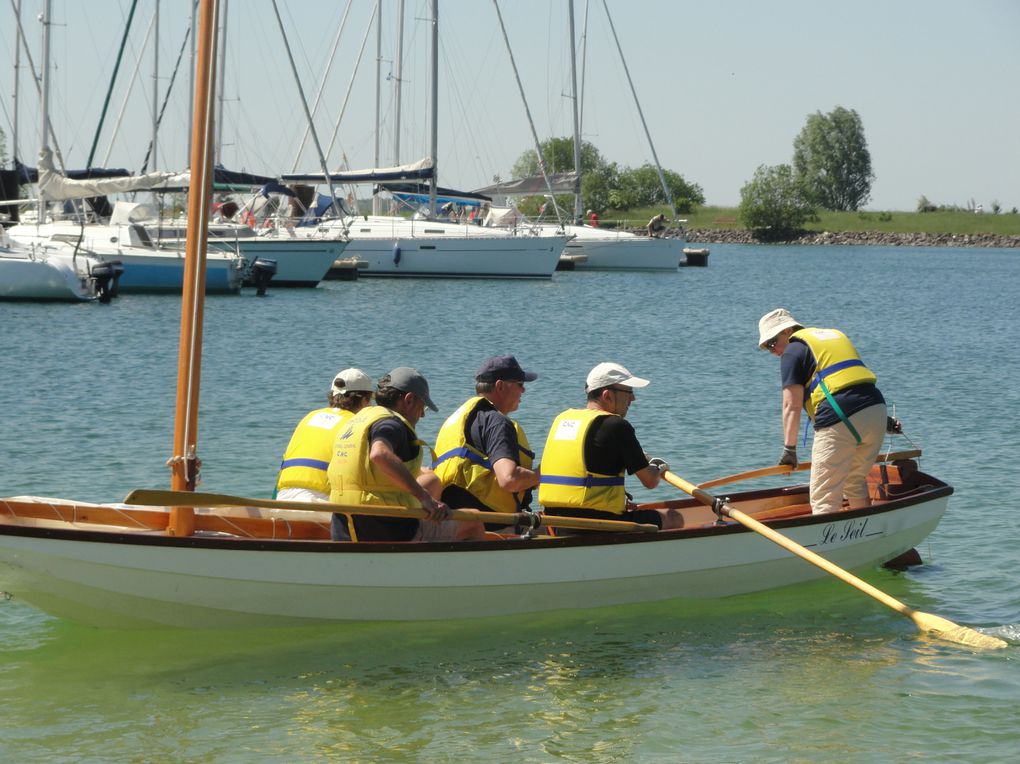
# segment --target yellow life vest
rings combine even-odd
[[[330,492],[327,473],[335,437],[343,423],[353,417],[354,413],[348,410],[331,408],[323,408],[311,412],[302,419],[293,433],[281,463],[276,487],[278,491],[285,488],[303,488],[324,493]]]
[[[371,444],[368,435],[369,428],[375,423],[386,418],[396,418],[411,431],[416,445],[427,445],[418,439],[414,429],[406,419],[392,410],[379,406],[370,406],[363,409],[348,421],[347,426],[340,429],[334,442],[332,457],[328,469],[331,502],[343,504],[399,505],[409,507],[421,506],[418,499],[410,493],[394,485],[390,479],[372,463],[369,457]],[[420,473],[423,451],[419,448],[417,457],[403,463],[412,475],[416,476]]]
[[[538,499],[540,504],[547,507],[576,507],[623,514],[626,507],[626,496],[624,488],[624,471],[614,475],[594,473],[588,469],[584,459],[584,446],[587,434],[594,422],[599,418],[614,415],[595,409],[568,409],[557,416],[552,425],[544,447]]]
[[[855,385],[875,383],[877,378],[864,364],[851,341],[841,332],[835,329],[805,328],[792,333],[791,339],[798,339],[807,344],[815,357],[816,373],[805,387],[809,397],[805,403],[808,415],[813,419],[818,406],[826,397],[820,383],[822,379],[831,394]]]
[[[465,489],[492,510],[500,512],[516,512],[520,509],[522,494],[509,492],[499,487],[488,455],[467,443],[467,431],[470,417],[486,399],[480,395],[469,399],[447,418],[439,432],[436,443],[438,455],[432,467],[444,486],[455,485]],[[523,430],[516,421],[510,419],[516,431],[519,450],[518,463],[526,469],[530,469],[533,463],[534,455]]]

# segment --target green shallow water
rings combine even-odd
[[[488,354],[512,352],[541,378],[529,386],[518,418],[539,448],[555,413],[582,400],[583,376],[599,360],[617,360],[651,381],[630,412],[644,446],[694,481],[774,463],[781,446],[777,362],[755,348],[757,317],[781,304],[805,322],[840,326],[854,338],[912,439],[925,449],[922,467],[956,486],[946,519],[920,550],[928,564],[903,575],[874,570],[868,580],[919,609],[996,633],[1013,644],[991,655],[920,639],[909,622],[835,580],[704,604],[672,603],[477,621],[214,632],[98,630],[51,618],[16,600],[0,603],[0,756],[5,761],[777,761],[1012,761],[1020,718],[1020,599],[1015,549],[1020,439],[1016,430],[1020,254],[1011,251],[713,246],[709,267],[668,274],[561,273],[548,283],[365,281],[327,284],[316,290],[211,298],[207,305],[201,436],[205,489],[268,497],[290,429],[307,410],[322,405],[332,373],[355,364],[376,376],[397,365],[417,365],[429,379],[442,413],[425,418],[419,430],[433,440],[443,417],[470,394],[474,368]],[[137,295],[111,305],[0,305],[0,379],[7,421],[0,442],[0,495],[26,493],[105,501],[121,499],[131,488],[166,485],[175,379],[179,299]],[[673,493],[633,488],[640,500],[671,497]]]

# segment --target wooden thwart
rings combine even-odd
[[[1006,642],[954,623],[942,617],[913,609],[817,554],[807,549],[786,536],[761,523],[726,503],[721,503],[712,495],[667,470],[663,476],[666,481],[705,504],[714,508],[758,534],[872,597],[888,607],[910,618],[920,631],[941,639],[980,648],[1003,648],[1007,646]]]
[[[374,516],[405,517],[424,519],[429,515],[422,507],[411,508],[392,505],[341,505],[322,502],[308,502],[260,499],[212,493],[147,489],[135,489],[126,498],[124,503],[149,506],[191,507],[243,506],[276,509],[287,509]],[[542,515],[540,517],[540,526],[555,528],[589,530],[607,532],[655,532],[659,530],[655,525],[630,522]],[[462,522],[480,522],[510,526],[521,524],[529,526],[534,516],[530,513],[506,513],[484,512],[472,509],[455,509],[450,511],[450,519]]]
[[[776,475],[786,474],[811,469],[811,461],[799,462],[796,466],[790,465],[777,465],[748,471],[699,483],[696,487],[706,489],[741,481]],[[920,457],[923,452],[919,449],[881,453],[876,457],[876,462],[889,462]]]

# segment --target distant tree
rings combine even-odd
[[[647,207],[665,205],[668,201],[655,166],[648,163],[633,169],[628,168],[620,172],[617,186],[611,193],[611,207],[619,209],[628,209],[634,207]],[[668,170],[663,170],[664,178],[679,212],[691,212],[694,205],[705,203],[704,193],[699,185],[689,183],[678,173]]]
[[[827,115],[817,112],[809,116],[805,125],[794,142],[793,168],[795,180],[803,186],[806,197],[815,205],[824,209],[839,211],[856,211],[869,200],[874,176],[861,120],[856,111],[838,107]]]
[[[815,217],[815,209],[805,197],[801,186],[796,182],[792,168],[787,164],[773,166],[759,165],[751,181],[742,187],[739,213],[742,223],[762,239],[775,239],[802,229],[804,223]]]
[[[936,212],[937,208],[924,194],[918,198],[916,211],[920,213]]]
[[[581,146],[582,194],[583,204],[590,208],[604,209],[607,205],[609,190],[615,183],[617,170],[615,164],[608,163],[593,144],[582,140]],[[540,144],[547,172],[552,173],[574,171],[573,137],[560,137],[550,139]],[[521,154],[511,169],[511,178],[518,179],[541,174],[538,155],[534,149],[528,149]],[[543,197],[529,197],[520,203],[521,210],[530,215],[545,201]],[[557,202],[564,210],[573,211],[573,195],[557,195]]]
[[[666,204],[666,197],[654,166],[647,164],[635,169],[627,168],[620,169],[616,163],[608,162],[593,144],[581,141],[582,195],[583,207],[597,210],[614,209],[627,209],[638,206],[653,206]],[[574,170],[572,137],[548,139],[540,145],[548,173]],[[664,169],[664,176],[680,212],[689,212],[695,204],[704,204],[704,193],[700,186],[688,182],[678,173]],[[537,152],[528,149],[520,155],[511,172],[513,179],[540,175]],[[519,207],[526,213],[531,213],[545,202],[545,198],[535,196],[521,201]],[[566,210],[573,209],[573,199],[567,195],[557,196],[557,203]]]
[[[0,128],[0,167],[6,166],[7,162],[6,151],[6,136],[2,128]]]

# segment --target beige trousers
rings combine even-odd
[[[844,495],[854,508],[871,504],[868,495],[867,477],[881,448],[886,428],[887,409],[884,403],[866,408],[848,417],[863,441],[858,443],[844,422],[815,431],[812,448],[812,467],[810,483],[810,500],[813,513],[820,514],[838,511],[842,508]]]

